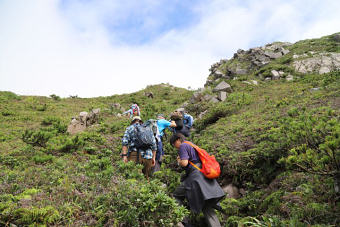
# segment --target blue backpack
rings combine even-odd
[[[154,140],[154,134],[151,127],[149,125],[143,124],[136,124],[135,127],[135,136],[136,134],[135,146],[140,149],[145,150],[151,148],[153,144]]]

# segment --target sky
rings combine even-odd
[[[276,41],[284,41],[295,42],[302,39],[315,38],[340,32],[340,0],[124,0],[0,0],[0,91],[11,91],[21,95],[40,95],[47,96],[54,94],[64,97],[75,95],[82,97],[93,97],[135,92],[153,84],[166,83],[185,88],[190,87],[195,89],[203,86],[209,74],[210,66],[221,59],[229,59],[239,49],[248,49]]]

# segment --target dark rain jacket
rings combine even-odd
[[[188,202],[190,208],[193,212],[198,213],[206,206],[211,206],[216,204],[225,197],[225,193],[219,185],[216,179],[209,179],[205,177],[202,173],[190,165],[190,166],[186,171],[186,176],[184,179],[183,183],[186,191],[185,195]]]

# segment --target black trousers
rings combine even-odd
[[[205,219],[206,222],[209,227],[221,227],[221,225],[217,216],[214,208],[212,207],[216,204],[209,204],[205,205],[202,211],[204,215]],[[175,190],[173,194],[173,195],[176,200],[180,205],[184,205],[186,190],[184,186],[184,185],[183,181]],[[184,225],[188,225],[189,224],[189,220],[188,217],[185,217],[182,222],[183,222]]]

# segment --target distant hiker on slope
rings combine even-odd
[[[177,202],[182,205],[184,200],[187,199],[190,210],[196,213],[203,211],[208,226],[215,227],[221,227],[220,223],[213,207],[216,206],[219,201],[224,198],[225,194],[224,192],[215,179],[208,179],[197,169],[190,163],[194,163],[197,167],[202,168],[201,160],[197,151],[193,147],[191,142],[185,141],[184,136],[179,133],[173,135],[170,140],[171,145],[178,149],[178,155],[177,159],[178,163],[185,171],[185,175],[181,180],[181,184],[176,189],[173,194]],[[189,224],[187,216],[182,222],[185,226]]]
[[[189,131],[189,137],[190,135],[190,131],[193,125],[194,121],[193,117],[190,114],[186,113],[184,108],[180,108],[176,110],[181,113],[183,117],[183,126],[187,128],[185,129]]]
[[[176,123],[173,121],[170,122],[170,121],[165,120],[164,115],[162,114],[158,114],[157,117],[157,126],[159,133],[158,139],[156,136],[157,142],[157,146],[156,161],[155,168],[154,166],[153,172],[159,171],[162,161],[162,157],[164,154],[162,139],[163,139],[165,129],[169,128],[170,127],[176,127]]]
[[[190,132],[188,128],[184,126],[183,120],[183,116],[182,113],[176,110],[172,113],[171,114],[170,119],[176,123],[176,126],[173,131],[175,133],[180,133],[186,137],[188,137],[190,136]]]
[[[145,127],[140,117],[136,116],[132,118],[131,125],[126,129],[122,141],[122,151],[121,155],[123,158],[124,162],[133,161],[140,164],[144,165],[143,172],[148,180],[151,173],[152,168],[155,164],[155,160],[157,147],[155,138],[152,131],[149,127]]]
[[[132,104],[129,110],[126,111],[122,114],[125,115],[127,114],[130,118],[133,118],[135,116],[140,116],[140,109],[138,105],[136,104]]]

